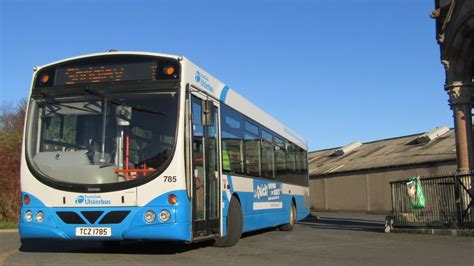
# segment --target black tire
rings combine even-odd
[[[38,239],[26,239],[22,238],[20,241],[21,245],[19,249],[21,250],[19,251],[33,251],[38,241],[36,240]]]
[[[236,197],[232,197],[230,203],[227,217],[226,230],[226,236],[222,237],[223,238],[219,237],[215,239],[214,246],[219,247],[229,247],[233,246],[240,240],[242,232],[243,224],[243,216],[241,210],[241,206],[239,202]]]
[[[291,231],[294,229],[294,225],[296,221],[296,208],[294,204],[292,202],[290,212],[289,223],[279,226],[279,229],[282,231]]]

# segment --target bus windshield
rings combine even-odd
[[[123,182],[138,179],[155,174],[169,158],[174,148],[176,135],[178,97],[176,92],[156,92],[136,94],[112,94],[105,96],[91,94],[87,96],[62,98],[40,97],[32,98],[32,107],[29,114],[27,145],[28,149],[28,160],[38,172],[48,178],[62,182],[82,184],[99,184]]]

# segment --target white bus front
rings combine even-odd
[[[26,122],[22,162],[21,182],[23,203],[21,212],[20,233],[22,238],[99,239],[111,240],[132,239],[162,239],[191,241],[191,206],[186,188],[184,165],[183,113],[184,103],[181,81],[181,66],[177,57],[135,53],[108,53],[75,58],[44,66],[35,71]]]

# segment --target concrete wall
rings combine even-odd
[[[362,172],[351,174],[332,174],[331,176],[320,178],[310,180],[311,207],[313,210],[328,211],[345,211],[368,212],[375,212],[386,213],[391,211],[391,195],[390,182],[393,181],[407,179],[412,176],[416,175],[425,176],[438,175],[456,172],[456,162],[449,163],[428,165],[421,167],[404,167],[395,169],[377,170]]]

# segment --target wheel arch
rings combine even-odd
[[[242,204],[240,197],[237,192],[235,192],[233,193],[231,198],[234,197],[239,201],[239,204]]]

